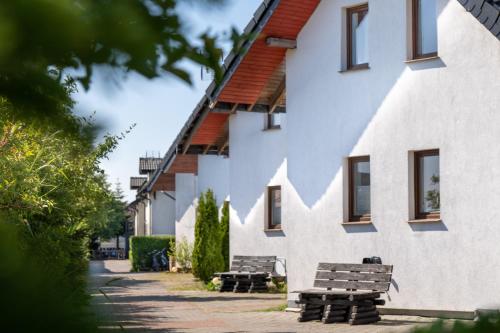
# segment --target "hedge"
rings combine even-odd
[[[170,249],[170,244],[175,241],[175,236],[135,236],[130,238],[130,248],[129,257],[131,261],[133,271],[140,271],[142,267],[142,269],[150,269],[152,264],[152,260],[149,254],[153,251],[161,250],[166,247],[167,253]]]

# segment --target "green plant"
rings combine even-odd
[[[466,322],[456,321],[453,325],[449,325],[442,321],[438,321],[429,327],[415,329],[412,333],[496,333],[500,332],[500,316],[497,314],[493,315],[488,315],[480,316],[477,321],[471,322]]]
[[[172,240],[176,240],[174,236],[136,236],[130,238],[130,252],[129,256],[131,261],[133,271],[137,271],[150,269],[152,263],[151,252],[161,250],[165,248],[169,253]]]
[[[213,282],[214,281],[209,281],[209,282],[205,284],[205,287],[207,291],[218,291],[220,287],[220,285]]]
[[[228,271],[230,267],[230,258],[229,254],[230,250],[229,241],[230,241],[229,234],[230,223],[229,216],[229,202],[225,200],[222,210],[222,215],[220,224],[221,236],[221,250],[224,261],[224,271]]]
[[[196,218],[195,231],[195,241],[193,253],[193,274],[206,283],[210,280],[215,272],[224,270],[224,260],[222,254],[221,248],[220,225],[218,219],[218,210],[215,198],[213,192],[209,189],[207,192],[201,195],[199,201]]]
[[[169,256],[174,257],[176,262],[178,266],[182,271],[187,272],[191,270],[192,266],[192,261],[193,245],[187,241],[186,237],[182,237],[181,241],[172,239],[170,243],[170,248],[168,254]]]
[[[281,280],[283,279],[272,278],[272,284],[269,290],[271,294],[272,293],[276,293],[285,294],[287,293],[287,285],[286,281]]]

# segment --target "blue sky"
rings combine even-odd
[[[185,66],[191,73],[194,84],[190,86],[173,77],[168,76],[153,80],[148,80],[136,75],[130,75],[126,78],[121,74],[98,69],[91,88],[88,92],[79,91],[75,96],[79,113],[89,114],[95,111],[97,120],[105,125],[105,130],[112,134],[119,134],[135,122],[136,126],[126,137],[119,146],[102,165],[112,183],[120,180],[127,200],[132,201],[135,197],[135,191],[129,191],[129,178],[138,174],[138,158],[145,155],[163,156],[182,127],[195,106],[201,98],[210,81],[201,81],[200,67],[187,63]],[[189,34],[193,36],[208,29],[213,32],[229,31],[231,26],[235,26],[241,32],[262,0],[228,0],[225,6],[208,10],[200,6],[182,5],[182,14],[189,26]],[[226,43],[226,47],[229,51],[230,43]]]

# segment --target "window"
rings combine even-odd
[[[268,189],[268,226],[267,224],[268,229],[281,229],[281,186],[269,186]]]
[[[439,150],[427,150],[423,151],[415,152],[415,164],[414,168],[415,176],[415,219],[436,219],[440,217],[440,189]]]
[[[267,115],[267,129],[279,129],[281,125],[281,117],[280,113],[270,113],[268,114]]]
[[[412,0],[412,17],[413,59],[417,59],[437,56],[437,23],[436,0]]]
[[[363,5],[347,9],[347,29],[346,27],[347,35],[347,69],[368,68],[368,4]]]
[[[370,160],[369,156],[365,156],[361,157],[354,157],[349,159],[349,222],[369,221],[371,220],[370,199]]]

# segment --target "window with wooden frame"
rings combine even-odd
[[[353,69],[368,68],[368,16],[369,12],[367,3],[362,5],[346,9],[346,21],[347,25],[346,29],[347,35],[347,69]]]
[[[420,59],[433,57],[437,57],[437,15],[436,0],[412,0],[412,55],[413,59]]]
[[[433,150],[418,151],[414,153],[414,174],[415,204],[415,219],[440,219],[440,179],[439,156],[439,149],[431,149]]]
[[[349,158],[349,222],[354,222],[371,221],[370,193],[370,156],[362,156],[360,157],[353,157]]]
[[[269,186],[267,195],[268,199],[267,220],[267,229],[281,229],[281,186]]]
[[[280,129],[281,127],[281,118],[280,113],[276,113],[272,112],[274,113],[268,113],[267,116],[267,124],[266,129]]]

